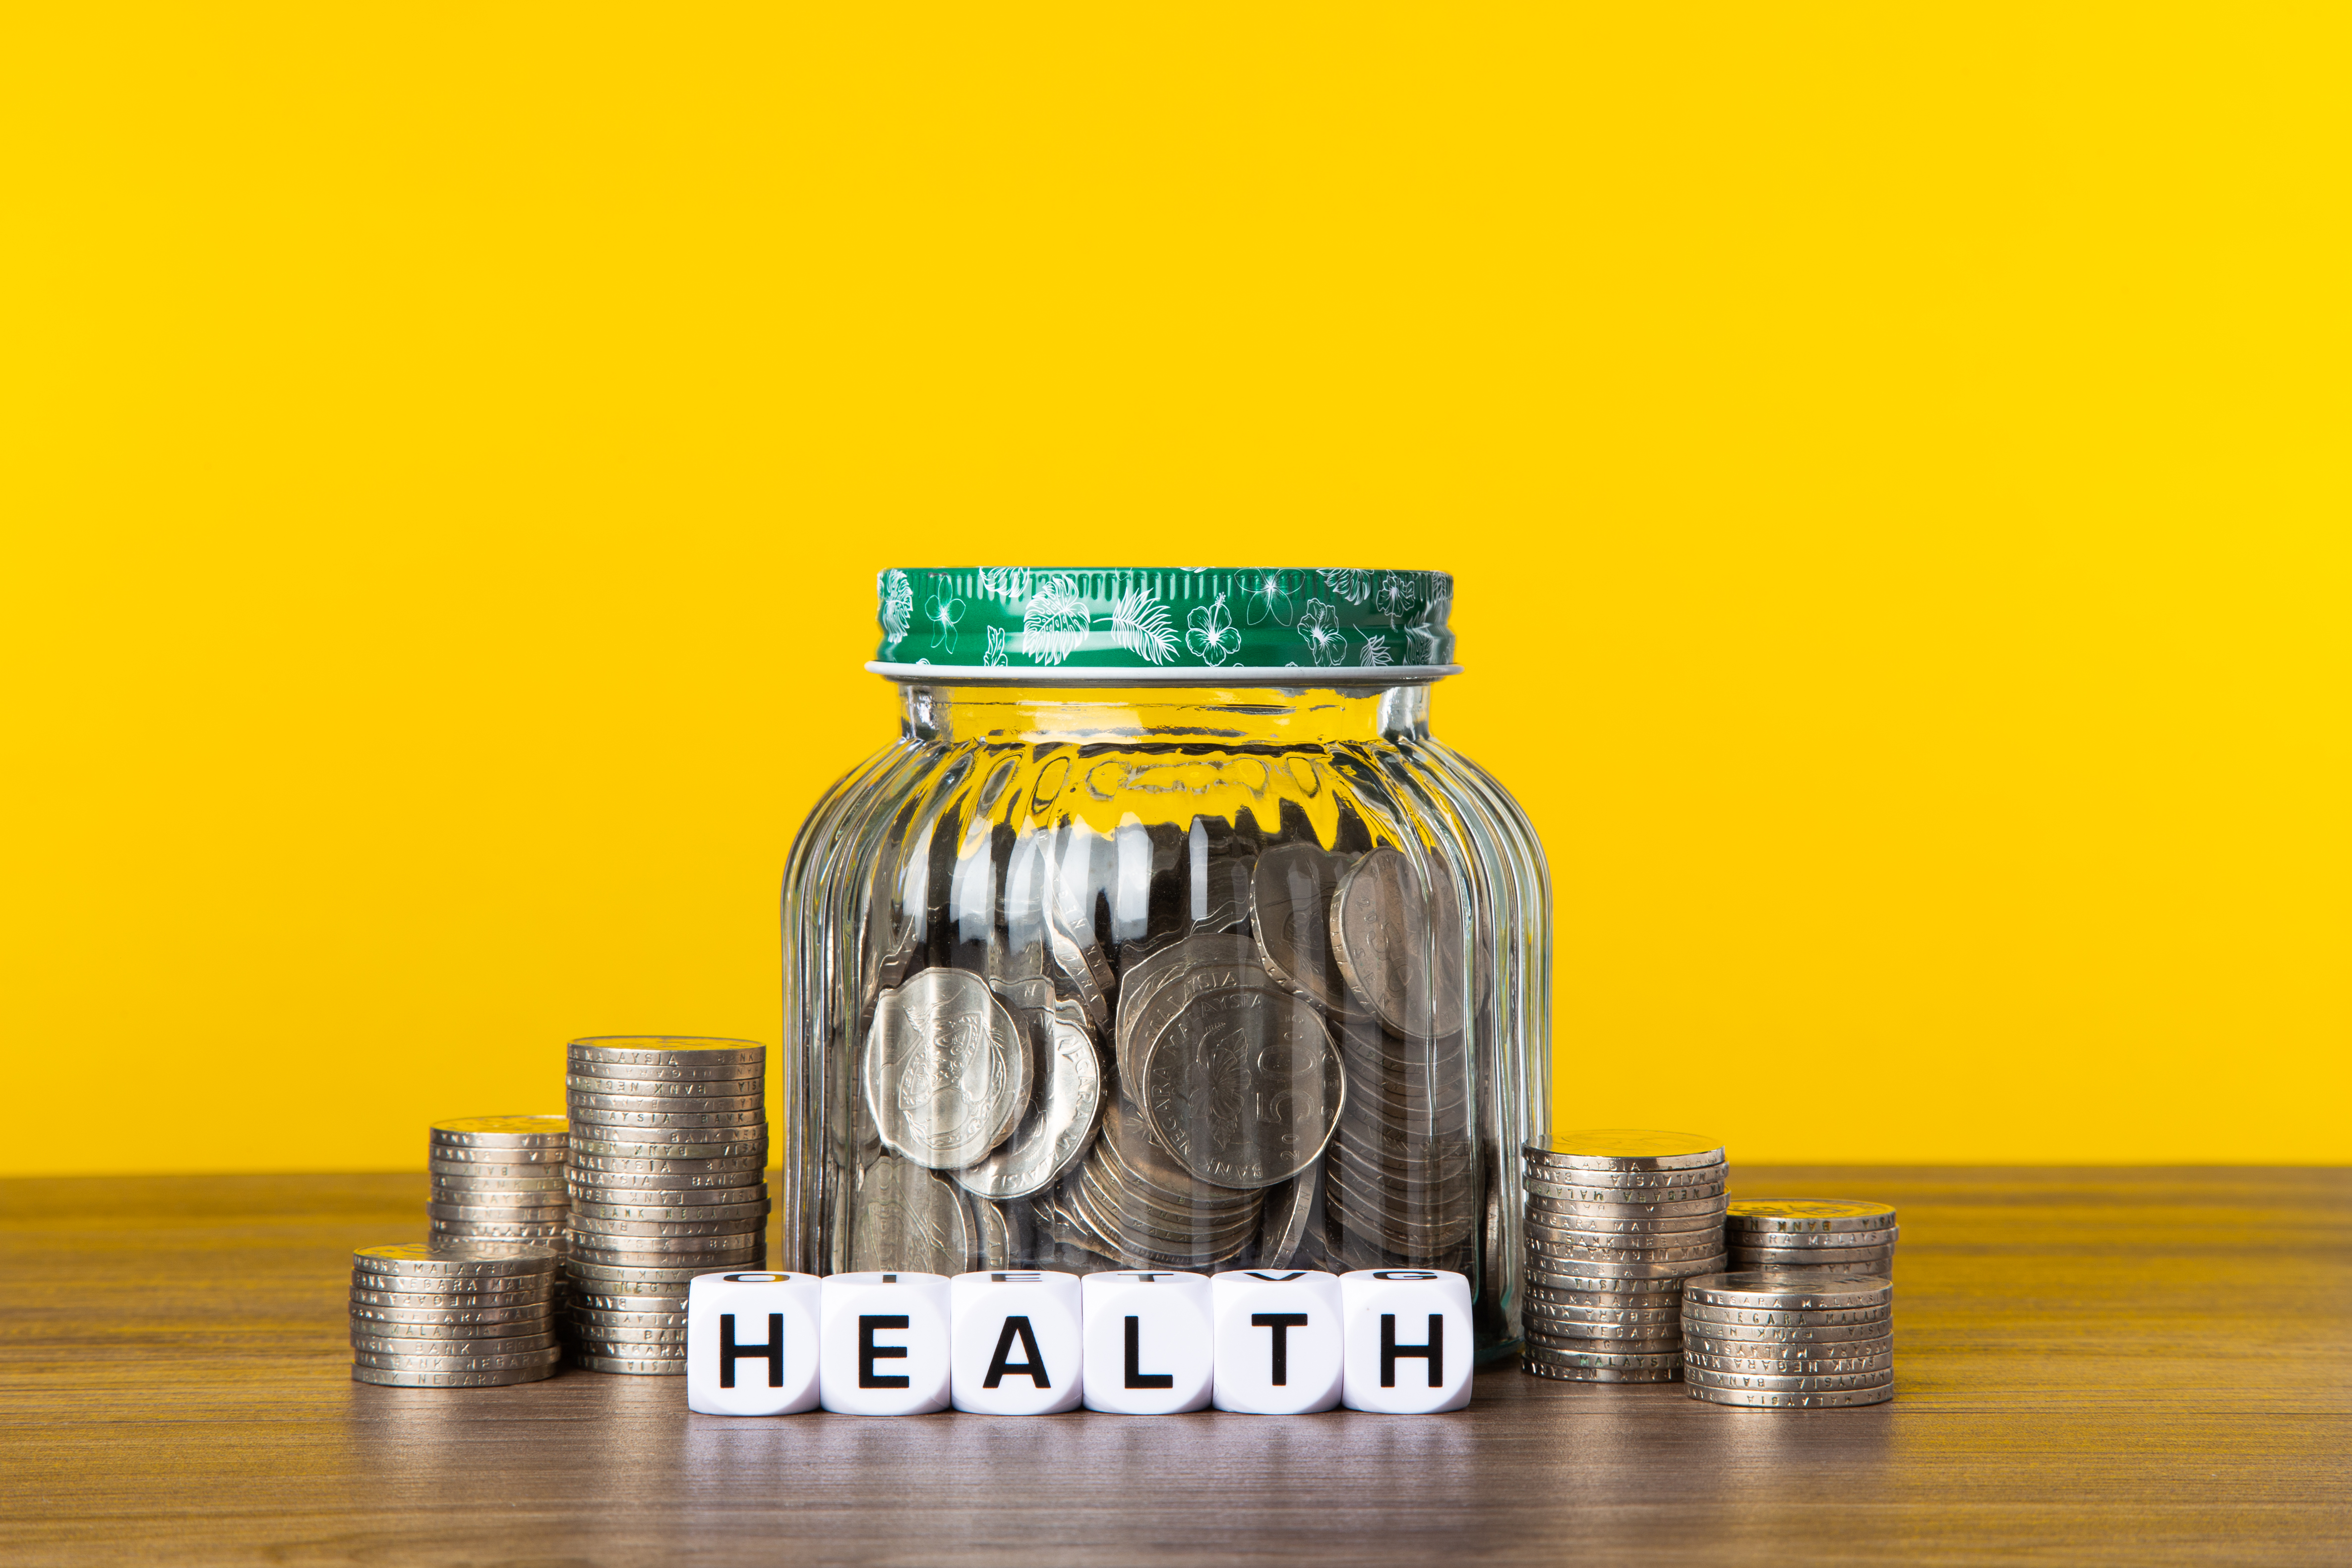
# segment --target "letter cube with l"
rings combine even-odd
[[[1321,1271],[1237,1270],[1219,1273],[1212,1279],[1212,1315],[1216,1347],[1213,1402],[1218,1410],[1265,1414],[1295,1414],[1330,1410],[1339,1400],[1342,1378],[1342,1303],[1339,1278]]]
[[[1089,1410],[1143,1415],[1191,1412],[1205,1408],[1211,1396],[1215,1363],[1215,1342],[1211,1317],[1212,1285],[1208,1276],[1191,1272],[1122,1270],[1084,1276],[1085,1404]]]
[[[706,1415],[767,1415],[803,1413],[818,1402],[819,1279],[808,1274],[746,1271],[699,1275],[690,1281],[688,1306],[687,1394],[689,1410]]]
[[[1345,1369],[1342,1402],[1349,1409],[1396,1414],[1422,1414],[1460,1409],[1469,1403],[1473,1365],[1471,1299],[1466,1277],[1458,1272],[1404,1268],[1349,1272],[1339,1279],[1345,1315]]]
[[[999,1270],[959,1274],[951,1283],[952,1338],[950,1356],[952,1404],[959,1411],[1007,1415],[1059,1414],[1077,1407],[1082,1394],[1081,1279],[1074,1273],[1034,1270]]]
[[[919,1415],[944,1410],[949,1404],[951,1309],[949,1279],[943,1275],[915,1272],[864,1272],[832,1275],[821,1282],[819,1336],[820,1400],[827,1411],[865,1415]]]

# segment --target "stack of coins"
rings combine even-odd
[[[1641,1130],[1588,1130],[1553,1134],[1526,1146],[1528,1222],[1523,1366],[1537,1376],[1587,1382],[1669,1382],[1679,1376],[1684,1361],[1680,1310],[1683,1280],[1724,1268],[1725,1152],[1717,1141],[1694,1134]]]
[[[1893,1279],[1895,1247],[1899,1235],[1895,1207],[1882,1203],[1854,1200],[1741,1200],[1731,1205],[1725,1220],[1730,1268],[1740,1269],[1802,1270],[1817,1276]]]
[[[761,1265],[769,1205],[765,1181],[764,1046],[746,1040],[616,1036],[572,1042],[567,1083],[572,1128],[569,1220],[570,1326],[579,1365],[599,1372],[680,1375],[685,1371],[687,1293],[696,1274]]]
[[[354,1381],[399,1387],[492,1386],[541,1381],[553,1374],[559,1357],[553,1301],[562,1260],[553,1250],[519,1247],[510,1243],[438,1245],[405,1244],[363,1247],[354,1251],[351,1306]]]
[[[1873,1405],[1893,1398],[1892,1282],[1871,1278],[1829,1278],[1811,1273],[1770,1269],[1711,1275],[1685,1282],[1682,1311],[1686,1385],[1692,1397],[1720,1405],[1768,1408],[1814,1408]]]
[[[569,1201],[565,1183],[568,1125],[562,1116],[517,1115],[459,1118],[435,1122],[430,1129],[428,1222],[433,1244],[498,1246],[531,1253],[561,1248]]]

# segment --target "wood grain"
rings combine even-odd
[[[1362,1415],[729,1420],[687,1415],[679,1381],[580,1373],[510,1390],[398,1391],[352,1384],[344,1340],[348,1248],[420,1235],[421,1175],[16,1180],[0,1188],[0,1561],[28,1563],[505,1564],[961,1563],[2347,1563],[2352,1542],[2352,1172],[2331,1170],[1740,1169],[1743,1195],[1865,1196],[1900,1204],[1896,1402],[1854,1412],[1752,1413],[1697,1405],[1675,1387],[1579,1387],[1489,1371],[1465,1413],[1425,1418]]]

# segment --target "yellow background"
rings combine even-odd
[[[790,837],[824,784],[890,732],[891,694],[869,676],[873,571],[890,563],[1390,564],[1454,570],[1465,675],[1439,691],[1437,727],[1515,787],[1545,835],[1556,879],[1561,1120],[1717,1128],[1748,1160],[2345,1162],[2348,1157],[2347,620],[2344,40],[2339,5],[1303,6],[20,6],[0,53],[0,513],[6,521],[6,1171],[415,1167],[428,1117],[558,1107],[562,1041],[591,1031],[780,1036],[776,889]]]

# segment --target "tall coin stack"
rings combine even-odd
[[[547,1115],[463,1117],[436,1122],[430,1128],[428,1223],[431,1241],[437,1246],[462,1244],[530,1252],[560,1249],[569,1202],[565,1183],[567,1125],[564,1117]]]
[[[1557,1133],[1529,1143],[1524,1152],[1528,1201],[1524,1368],[1536,1375],[1576,1382],[1673,1382],[1684,1365],[1681,1295],[1684,1279],[1725,1267],[1723,1222],[1727,1165],[1721,1144],[1699,1135],[1645,1130],[1586,1130]]]
[[[769,1205],[765,1180],[767,1141],[763,1102],[765,1047],[752,1041],[666,1037],[613,1037],[576,1040],[569,1047],[567,1087],[572,1124],[569,1237],[570,1322],[580,1366],[601,1372],[677,1375],[685,1372],[688,1283],[698,1273],[761,1265]]]
[[[1686,1385],[1691,1397],[1720,1405],[1766,1408],[1818,1408],[1883,1404],[1893,1397],[1892,1283],[1882,1279],[1819,1277],[1772,1269],[1713,1275],[1686,1282],[1682,1308]]]
[[[554,1251],[512,1245],[452,1243],[442,1246],[407,1244],[362,1247],[354,1253],[351,1306],[354,1381],[397,1387],[494,1386],[538,1381],[552,1375],[560,1356],[552,1306],[561,1261]]]
[[[1893,1279],[1894,1249],[1899,1235],[1895,1207],[1882,1203],[1851,1200],[1745,1200],[1732,1204],[1725,1219],[1730,1267],[1736,1269],[1801,1270],[1819,1277],[1864,1277]]]

